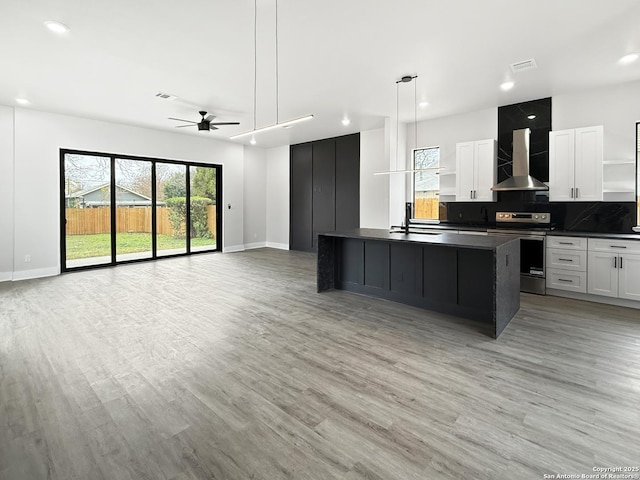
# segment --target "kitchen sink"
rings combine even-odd
[[[432,232],[417,230],[409,229],[408,233],[412,234],[425,235],[440,235],[445,232]],[[402,229],[392,229],[388,232],[390,233],[394,233],[405,234],[405,231]]]

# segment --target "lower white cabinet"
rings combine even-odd
[[[587,243],[587,239],[578,237],[552,236],[547,237],[546,262],[546,288],[570,291],[581,293],[587,293],[587,255],[586,251]]]
[[[587,292],[590,294],[634,300],[640,300],[640,242],[634,241],[622,241],[590,238],[588,244],[588,258],[587,281],[588,287]]]

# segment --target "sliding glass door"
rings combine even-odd
[[[79,154],[66,154],[64,158],[64,179],[62,192],[65,212],[64,233],[63,239],[66,246],[66,254],[64,259],[68,268],[86,266],[110,264],[112,260],[111,231],[111,162],[109,157]]]
[[[115,158],[115,176],[116,246],[116,261],[151,258],[152,253],[152,163],[148,161],[143,161]]]
[[[216,244],[217,218],[216,211],[216,195],[217,189],[216,185],[217,177],[215,168],[200,166],[189,166],[190,194],[190,229],[191,251],[199,251],[216,250]]]
[[[186,229],[187,215],[186,203],[187,191],[186,166],[166,163],[156,163],[156,170],[157,200],[156,206],[157,224],[156,236],[157,246],[157,255],[162,256],[187,253],[187,233]]]
[[[221,189],[221,166],[64,150],[61,150],[61,258],[63,271],[200,252],[222,250],[218,240],[221,235],[219,193]]]

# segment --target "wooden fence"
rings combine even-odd
[[[110,208],[66,208],[66,235],[81,235],[110,233]],[[137,207],[133,208],[119,207],[116,211],[116,232],[121,233],[151,233],[151,227],[152,211],[151,207]],[[171,235],[174,233],[169,217],[167,207],[157,207],[157,233]],[[216,205],[207,205],[208,226],[212,235],[216,236]]]
[[[436,196],[435,198],[416,198],[414,206],[414,218],[429,219],[439,219],[439,200]]]

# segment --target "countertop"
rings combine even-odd
[[[452,233],[432,234],[433,235],[417,234],[391,233],[387,230],[379,229],[361,229],[350,230],[322,233],[321,235],[333,237],[366,239],[401,242],[449,246],[454,247],[493,250],[514,241],[518,241],[518,239],[513,237],[469,235]]]
[[[625,240],[635,240],[640,241],[640,233],[610,233],[588,232],[557,230],[547,231],[547,235],[583,237],[602,238]],[[421,224],[411,224],[411,229],[438,230],[449,230],[470,231],[485,232],[489,229],[495,229],[495,225],[482,226],[474,225],[444,223],[436,224]],[[397,229],[402,227],[393,227]]]
[[[634,233],[625,234],[621,233],[608,233],[586,232],[565,231],[559,230],[554,230],[547,233],[547,235],[558,236],[586,237],[597,238],[602,238],[624,240],[633,240],[640,241],[640,234]]]

